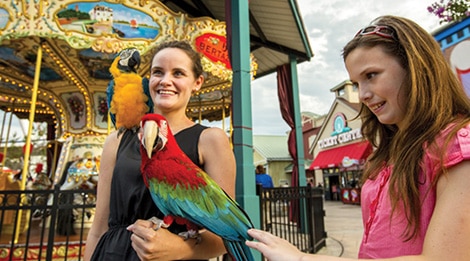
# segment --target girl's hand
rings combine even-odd
[[[246,241],[246,245],[251,248],[255,249],[262,253],[268,260],[273,261],[299,260],[306,255],[299,250],[293,245],[287,241],[283,239],[273,235],[271,233],[256,229],[248,229],[248,234],[258,241]]]

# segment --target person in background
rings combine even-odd
[[[265,168],[261,165],[257,165],[255,170],[256,176],[256,182],[257,184],[261,184],[263,188],[272,188],[274,187],[273,182],[271,176],[266,173]]]
[[[339,195],[338,190],[338,185],[335,183],[333,183],[331,187],[332,197],[334,201],[338,201],[339,200],[338,193]]]
[[[156,216],[161,219],[163,215],[155,205],[145,185],[140,171],[141,159],[137,132],[128,129],[121,134],[114,132],[107,137],[102,152],[95,218],[88,234],[84,260],[183,260],[208,259],[222,255],[226,252],[221,238],[208,231],[201,233],[200,241],[193,239],[185,240],[176,234],[185,228],[175,224],[166,229],[153,230],[154,225],[149,219]],[[154,103],[154,112],[162,115],[166,118],[178,144],[191,160],[206,171],[230,196],[235,197],[235,175],[236,171],[235,158],[228,139],[224,131],[218,128],[209,128],[195,123],[186,116],[186,108],[192,93],[200,89],[204,81],[203,70],[199,54],[193,50],[189,43],[181,41],[164,42],[157,47],[151,64],[149,85],[151,97]]]
[[[383,16],[377,18],[368,26],[361,29],[343,49],[343,57],[351,82],[357,86],[362,106],[360,113],[362,121],[361,133],[376,148],[367,161],[364,172],[361,199],[364,229],[363,239],[359,251],[359,259],[400,260],[470,260],[470,198],[468,194],[470,186],[470,101],[461,84],[445,59],[438,44],[433,37],[417,24],[409,19],[393,16]],[[247,241],[247,245],[262,252],[270,260],[343,260],[338,257],[322,256],[303,253],[288,242],[263,231],[253,229],[247,232],[258,241]]]

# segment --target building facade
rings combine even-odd
[[[325,117],[324,121],[316,136],[310,151],[314,158],[308,169],[313,172],[317,181],[322,181],[325,193],[325,199],[330,200],[341,200],[346,203],[360,204],[360,186],[359,181],[365,161],[372,151],[372,147],[368,142],[364,140],[361,134],[361,120],[357,118],[360,108],[357,88],[349,81],[344,81],[330,90],[335,93],[336,98],[333,103],[328,113]]]

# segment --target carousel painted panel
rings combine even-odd
[[[107,94],[104,92],[96,92],[93,94],[94,100],[94,116],[95,114],[94,121],[94,125],[102,129],[107,129],[108,127],[108,113]]]
[[[61,95],[61,99],[62,98],[67,107],[68,115],[67,119],[71,122],[69,124],[71,132],[78,132],[86,127],[86,117],[87,113],[85,103],[85,99],[83,94],[79,92],[72,92],[70,93],[65,93]]]
[[[135,10],[121,4],[115,4],[103,2],[77,2],[67,6],[65,10],[59,11],[57,14],[59,26],[65,31],[73,30],[81,33],[98,35],[109,34],[117,34],[119,38],[128,39],[135,38],[154,39],[159,35],[159,25],[148,15],[140,11]]]

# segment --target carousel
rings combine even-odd
[[[187,1],[122,1],[61,0],[49,1],[22,1],[0,2],[0,108],[3,112],[1,132],[1,190],[28,190],[28,177],[35,186],[40,181],[41,189],[49,189],[55,186],[63,190],[71,190],[85,187],[92,190],[96,185],[99,175],[100,156],[105,138],[114,128],[110,120],[106,91],[112,79],[109,67],[119,52],[127,48],[137,48],[142,57],[138,73],[143,78],[148,78],[153,49],[161,43],[170,40],[187,40],[201,54],[206,77],[204,85],[198,92],[194,93],[187,108],[187,116],[196,121],[222,121],[222,128],[227,129],[224,119],[231,117],[232,95],[232,71],[227,48],[226,23],[217,19],[215,13],[224,13],[219,1]],[[0,242],[0,260],[23,260],[23,256],[40,256],[40,251],[11,246],[21,244],[22,236],[28,229],[28,220],[38,214],[31,211],[3,211],[2,216],[2,236]],[[309,49],[276,45],[269,41],[264,46],[258,45],[250,55],[251,75],[252,79],[272,72],[275,66],[288,62],[289,52],[301,57],[300,61],[310,60],[311,55]],[[33,123],[43,123],[46,146],[42,162],[31,162],[31,155],[35,145],[32,133]],[[24,138],[18,143],[8,141],[13,115],[20,119],[28,119],[30,123]],[[12,170],[7,166],[15,148],[21,148],[22,169]],[[92,221],[93,213],[86,213],[85,224]],[[60,258],[60,246],[57,246],[54,258]],[[260,34],[260,38],[254,37],[260,41],[267,41],[266,35]],[[254,36],[261,33],[256,23]],[[27,204],[27,199],[19,199],[19,204]],[[51,204],[52,197],[42,199]],[[93,203],[93,197],[87,197],[88,203]],[[207,7],[215,9],[212,14]],[[10,201],[4,197],[0,201]]]

